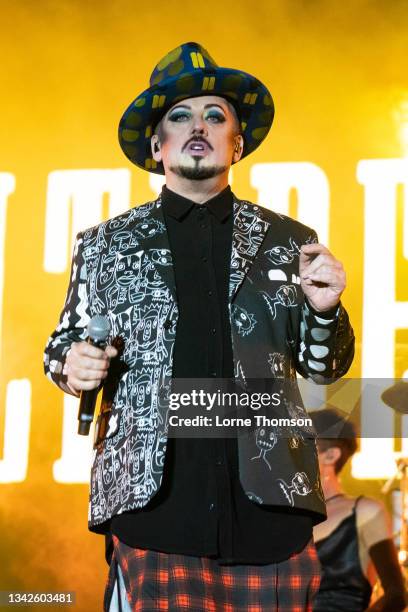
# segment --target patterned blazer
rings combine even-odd
[[[58,326],[49,339],[45,350],[44,365],[47,376],[66,392],[71,393],[62,367],[72,342],[85,339],[87,322],[96,314],[108,315],[112,327],[111,339],[121,339],[121,355],[112,361],[109,375],[105,382],[91,474],[89,517],[89,529],[103,532],[109,519],[114,515],[145,506],[160,488],[165,457],[173,352],[179,314],[171,252],[160,197],[78,234],[75,246],[69,288]],[[235,377],[245,386],[245,380],[287,378],[297,390],[296,372],[319,383],[330,383],[346,373],[354,356],[354,337],[345,308],[340,304],[334,319],[317,317],[305,302],[299,279],[300,245],[317,241],[316,232],[295,220],[234,197],[233,239],[230,269],[229,306]],[[253,502],[303,509],[315,513],[315,523],[325,519],[325,505],[320,483],[314,430],[295,431],[292,437],[280,435],[274,428],[260,427],[238,438],[240,480],[244,491]],[[294,400],[286,403],[291,417],[307,416],[298,391]]]

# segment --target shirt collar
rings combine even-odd
[[[162,201],[165,212],[181,222],[188,214],[194,206],[200,205],[193,201],[180,195],[169,189],[164,185],[162,189],[161,196]],[[232,212],[233,196],[229,185],[215,196],[202,204],[207,207],[210,212],[221,222],[225,220]]]

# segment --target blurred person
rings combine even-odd
[[[165,176],[166,182],[158,198],[78,234],[67,297],[59,322],[45,349],[45,372],[63,391],[76,395],[104,384],[91,473],[89,529],[107,536],[110,571],[105,593],[105,610],[191,610],[195,612],[222,609],[232,611],[310,610],[319,582],[318,562],[312,536],[313,525],[326,518],[314,437],[296,442],[261,429],[246,437],[203,439],[174,438],[168,435],[169,393],[172,379],[235,379],[245,384],[248,379],[289,378],[299,400],[292,408],[305,415],[296,381],[296,371],[320,384],[330,383],[346,373],[354,356],[354,333],[340,299],[346,285],[344,267],[317,238],[315,231],[292,219],[238,198],[227,185],[230,167],[257,149],[270,129],[275,114],[271,94],[258,79],[240,70],[219,67],[200,44],[187,42],[162,57],[151,75],[150,86],[131,103],[119,124],[119,140],[125,155],[139,168]],[[93,314],[107,314],[111,324],[111,343],[104,351],[86,344],[86,325]]]
[[[404,581],[398,561],[398,554],[392,538],[391,520],[383,503],[377,500],[361,495],[355,498],[345,494],[341,482],[340,474],[344,466],[357,450],[356,431],[353,424],[342,417],[339,411],[334,408],[326,408],[310,413],[318,436],[317,442],[319,466],[327,509],[327,520],[314,526],[314,539],[322,569],[321,585],[313,605],[314,612],[360,612],[364,610],[391,612],[399,612],[405,609],[405,594]],[[372,591],[378,575],[380,579],[384,595],[370,606]]]

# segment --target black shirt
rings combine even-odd
[[[144,508],[112,517],[111,532],[129,546],[199,556],[213,556],[225,563],[265,563],[278,562],[303,549],[312,535],[312,517],[304,510],[258,505],[248,499],[239,481],[237,439],[192,439],[168,438],[162,484],[158,492]],[[173,192],[164,186],[162,193],[162,205],[172,253],[179,311],[173,362],[173,378],[186,378],[233,377],[233,363],[231,334],[228,310],[228,288],[232,241],[233,215],[233,197],[229,186],[202,206]]]

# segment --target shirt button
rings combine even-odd
[[[207,257],[202,257],[202,261],[205,262],[209,261],[208,260]]]
[[[210,289],[208,292],[209,297],[210,296],[214,295],[213,294],[213,293]]]
[[[213,377],[217,377],[217,373],[214,371],[213,371],[209,374]]]
[[[214,335],[216,332],[216,328],[212,328],[211,331]]]
[[[222,461],[221,459],[217,459],[216,461],[216,465],[218,466],[222,466]]]
[[[203,229],[206,229],[207,227],[207,225],[206,224],[202,224],[199,226]]]
[[[215,509],[215,504],[213,503],[212,502],[209,506],[209,510],[211,511]]]

